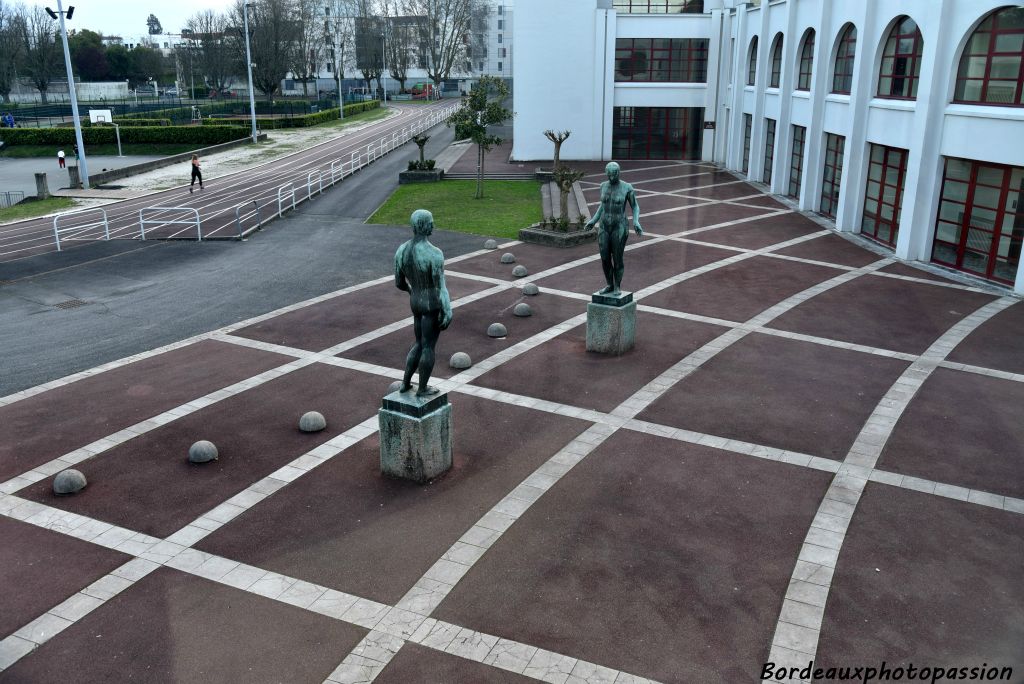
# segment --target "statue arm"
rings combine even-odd
[[[603,213],[604,209],[603,196],[602,201],[599,205],[597,210],[589,221],[585,224],[585,228],[589,229],[596,225],[600,219],[600,218]]]
[[[442,330],[448,329],[453,316],[449,292],[448,292],[444,275],[443,255],[439,255],[432,269],[434,277],[434,284],[439,294],[442,308],[442,312],[440,326]]]
[[[640,222],[640,210],[634,189],[631,186],[627,194],[627,199],[630,203],[632,208],[633,220],[634,229],[637,235],[643,235],[643,231]]]
[[[405,291],[409,291],[409,286],[402,270],[402,265],[404,254],[405,244],[396,251],[394,262],[394,274],[396,287],[401,290]]]

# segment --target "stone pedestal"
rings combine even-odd
[[[48,189],[47,173],[35,173],[36,189],[36,195],[39,200],[50,198],[50,193]]]
[[[446,472],[452,466],[452,411],[446,393],[418,398],[413,390],[408,392],[393,392],[384,397],[382,407],[379,411],[380,439],[380,465],[383,474],[422,483],[426,482]]]
[[[621,292],[610,294],[596,293],[592,295],[592,302],[588,304],[586,344],[587,351],[616,355],[622,354],[633,348],[635,341],[636,313],[636,303],[631,292]]]
[[[67,164],[67,169],[69,176],[69,189],[78,189],[82,188],[82,184],[80,176],[78,165]]]

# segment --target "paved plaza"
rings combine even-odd
[[[586,304],[604,282],[594,244],[562,249],[513,242],[448,259],[446,270],[455,319],[438,343],[437,385],[450,393],[454,419],[454,466],[426,487],[380,475],[377,412],[389,384],[400,377],[412,336],[407,296],[384,276],[0,399],[0,682],[409,682],[734,683],[759,681],[766,661],[781,667],[984,667],[1013,668],[1013,681],[1024,681],[1024,419],[1024,307],[1018,298],[943,273],[911,267],[839,234],[708,163],[624,162],[622,178],[636,186],[647,236],[629,240],[623,286],[638,299],[636,347],[618,358],[586,352]],[[90,485],[74,496],[54,496],[51,476],[70,466],[83,471]],[[188,446],[201,438],[217,443],[220,459],[203,467],[188,463]],[[328,429],[311,435],[297,430],[298,417],[311,409],[325,414]],[[596,206],[603,164],[589,163],[583,193]],[[455,372],[446,362],[458,350],[471,355],[473,367]],[[507,325],[507,338],[486,336],[494,321]],[[528,319],[511,314],[521,300],[533,307]],[[520,293],[527,281],[541,287],[535,298]],[[511,269],[521,263],[530,275],[516,280]]]

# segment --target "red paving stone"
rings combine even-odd
[[[829,234],[777,251],[778,254],[819,261],[857,268],[862,267],[879,260],[880,256],[855,244],[849,240],[833,234]]]
[[[637,315],[636,347],[620,357],[586,352],[586,325],[581,325],[482,375],[475,384],[491,388],[586,408],[609,412],[634,393],[691,352],[725,332],[724,328],[639,311]],[[537,368],[549,369],[538,377]]]
[[[312,612],[162,567],[65,630],[0,675],[0,682],[24,683],[73,681],[82,684],[120,682],[223,682],[320,684],[368,631]]]
[[[747,249],[759,249],[807,235],[823,230],[822,227],[797,214],[789,213],[744,222],[736,225],[723,227],[692,236],[702,241]]]
[[[993,493],[1024,498],[1024,425],[1020,409],[1024,404],[1024,383],[938,368],[925,382],[901,417],[880,458],[878,467],[886,470]]]
[[[71,451],[216,390],[288,362],[289,357],[214,341],[203,341],[161,354],[57,388],[0,408],[0,481],[9,479]]]
[[[794,308],[771,323],[769,327],[908,353],[921,353],[959,321],[993,300],[994,296],[887,278],[865,276],[835,287]]]
[[[681,190],[680,194],[719,200],[729,200],[761,193],[760,191],[747,183],[738,181],[734,178],[730,179],[720,181],[715,184],[708,187],[701,187]]]
[[[956,281],[906,263],[897,262],[878,270],[881,272],[917,278],[931,281],[949,283],[956,283]]]
[[[448,267],[453,271],[507,280],[516,280],[512,273],[516,265],[523,265],[527,268],[531,278],[540,272],[580,258],[595,255],[598,250],[596,240],[590,243],[566,248],[555,248],[534,244],[524,243],[496,250],[453,264]],[[512,253],[516,260],[513,264],[500,264],[500,257],[506,253]]]
[[[908,364],[903,361],[754,333],[727,348],[671,389],[639,415],[640,419],[709,434],[840,460],[844,458],[862,426],[878,403]]]
[[[460,351],[467,353],[473,362],[477,363],[503,350],[574,316],[586,313],[586,302],[547,293],[531,297],[523,296],[519,290],[507,290],[455,309],[451,326],[441,336],[435,349],[436,359],[433,377],[449,378],[458,372],[449,367],[450,355]],[[410,314],[408,327],[340,354],[342,357],[397,369],[399,377],[404,368],[406,356],[414,341]],[[507,338],[492,338],[487,335],[488,327],[495,322],[505,324],[508,334]],[[529,303],[534,313],[529,317],[516,317],[513,313],[515,305],[521,302]]]
[[[0,537],[3,541],[0,568],[0,638],[3,639],[90,584],[130,560],[131,556],[26,523],[0,516]]]
[[[387,388],[387,379],[340,368],[317,364],[296,371],[234,397],[212,405],[109,450],[77,466],[89,480],[88,487],[73,497],[54,496],[49,478],[23,490],[24,497],[163,538],[260,479],[345,430],[374,415]],[[218,446],[219,460],[201,465],[188,463],[188,447],[199,439],[208,439]],[[307,410],[319,410],[327,419],[327,430],[309,434],[298,431],[298,418]]]
[[[198,544],[198,548],[309,581],[383,602],[395,603],[455,541],[507,493],[589,425],[583,421],[451,393],[455,433],[452,470],[427,487],[381,476],[379,442],[374,435],[262,502]]]
[[[879,666],[884,661],[891,668],[912,663],[917,667],[1013,667],[1011,681],[1020,682],[1024,664],[1024,583],[1019,570],[1024,566],[1024,516],[869,482],[846,535],[826,607],[816,666]]]
[[[313,351],[321,351],[394,322],[410,315],[408,294],[397,289],[391,281],[344,295],[260,322],[232,333],[240,337]],[[449,277],[445,279],[452,299],[457,299],[488,288],[489,284],[463,278]]]
[[[644,229],[663,234],[671,234],[759,216],[770,212],[768,208],[761,209],[734,205],[705,203],[680,210],[641,218]],[[707,240],[715,231],[700,233],[698,239]],[[642,201],[640,200],[642,212],[647,210]],[[718,242],[718,240],[708,240],[712,242]]]
[[[528,684],[538,680],[504,670],[407,642],[385,668],[373,681],[377,684],[407,684],[414,682],[437,684]]]
[[[754,257],[684,281],[643,299],[642,304],[740,322],[745,321],[773,305],[816,284],[834,277],[838,273],[831,268],[784,261],[767,257]]]
[[[947,359],[953,362],[980,366],[1013,373],[1024,374],[1024,356],[1021,352],[1024,347],[1024,306],[1017,302],[980,326],[953,350]]]
[[[664,682],[730,683],[751,680],[764,661],[800,543],[827,486],[830,475],[627,431],[618,433],[579,464],[532,507],[472,569],[434,613],[437,618]]]
[[[626,268],[622,283],[623,290],[636,291],[660,282],[674,275],[734,256],[736,252],[674,241],[662,241],[658,243],[626,250],[624,259]],[[594,260],[548,277],[535,281],[539,287],[591,295],[606,286],[606,282],[599,257]]]

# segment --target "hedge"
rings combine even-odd
[[[171,120],[166,118],[131,119],[127,119],[122,117],[114,117],[113,122],[123,126],[142,127],[167,126],[171,126]],[[90,127],[94,125],[88,120],[82,120],[83,127]],[[67,125],[73,126],[73,123]]]
[[[233,101],[198,105],[204,118],[221,114],[249,116],[251,111],[247,100],[241,99]],[[191,120],[191,110],[185,107],[179,107],[127,114],[118,119],[151,119],[165,117],[175,120]],[[316,119],[314,123],[302,123],[297,121],[310,117],[316,117],[333,112],[337,118],[337,106],[317,113],[287,117],[291,120],[296,120],[296,123],[288,124],[277,123],[264,126],[264,128],[307,127],[330,120],[330,115]],[[376,100],[345,105],[345,116],[380,107],[380,102]],[[276,102],[271,105],[265,101],[256,101],[256,114],[272,114],[275,107],[279,111],[288,106],[288,102]]]
[[[257,126],[263,130],[290,128],[301,128],[314,126],[329,122],[339,120],[338,108],[337,107],[310,114],[276,119],[260,119]],[[374,100],[345,106],[345,117],[378,108],[381,102]],[[207,118],[202,121],[204,126],[230,125],[250,127],[250,118],[229,120],[216,118]]]
[[[192,144],[199,146],[215,145],[247,137],[246,130],[238,126],[160,126],[158,127],[122,127],[120,131],[121,142],[125,144],[154,144],[159,143]],[[68,128],[47,128],[33,129],[21,128],[19,129],[0,129],[0,139],[7,145],[50,145],[71,147],[76,143],[75,130]],[[85,144],[111,144],[116,142],[115,129],[111,126],[83,128],[82,133]]]

